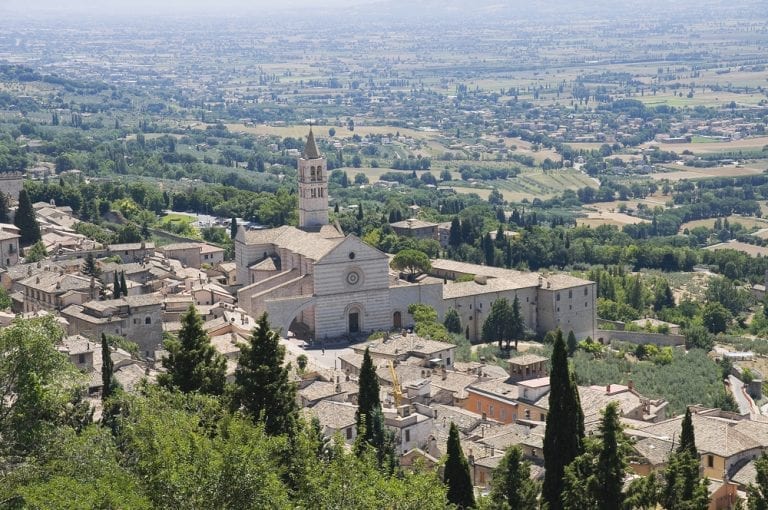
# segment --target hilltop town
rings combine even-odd
[[[426,2],[337,0],[310,8],[223,0],[215,6],[183,2],[57,6],[12,1],[0,8],[0,508],[305,508],[736,509],[768,506],[768,398],[763,391],[768,365],[768,76],[766,11],[759,0],[644,1],[643,9],[620,2]]]

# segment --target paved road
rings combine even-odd
[[[304,354],[310,359],[310,362],[315,364],[324,369],[340,369],[340,363],[337,356],[353,353],[352,349],[348,347],[341,347],[325,349],[305,349],[306,343],[302,340],[294,338],[283,338],[282,342],[289,351],[297,355]]]
[[[739,379],[732,375],[730,375],[728,379],[731,389],[731,391],[738,406],[741,414],[759,415],[760,413],[759,409],[755,405],[752,399],[743,388],[743,384]]]

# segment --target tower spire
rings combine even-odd
[[[319,151],[313,134],[311,122],[310,121],[310,126],[309,133],[307,137],[307,141],[302,155],[305,159],[316,159],[320,158]]]

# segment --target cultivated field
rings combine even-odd
[[[696,168],[680,166],[676,167],[664,167],[674,171],[663,173],[655,173],[651,175],[651,178],[658,181],[663,180],[675,181],[719,177],[733,177],[763,174],[766,169],[755,166],[733,166],[713,168]],[[685,170],[676,170],[676,168],[685,168]]]
[[[747,229],[756,229],[768,228],[768,220],[760,218],[750,217],[746,217],[738,215],[732,215],[727,217],[728,222],[732,225],[736,224],[740,224]],[[710,218],[687,222],[681,225],[681,232],[685,229],[692,229],[698,227],[702,227],[713,228],[716,218]],[[725,218],[721,218],[722,222]]]
[[[704,248],[710,250],[732,249],[743,252],[751,256],[755,257],[759,255],[764,256],[768,256],[768,247],[762,247],[736,241],[730,241],[725,243],[721,243]]]
[[[329,137],[329,129],[334,128],[336,132],[336,137],[350,137],[356,134],[363,136],[370,134],[377,135],[395,135],[398,131],[401,135],[423,140],[435,138],[440,134],[433,131],[421,131],[412,129],[387,126],[361,126],[356,125],[354,131],[350,131],[345,127],[325,125],[316,125],[312,127],[313,131],[318,138],[324,138]],[[262,125],[246,126],[242,124],[226,124],[227,129],[232,132],[242,132],[257,135],[270,135],[283,137],[305,138],[309,129],[309,125],[279,126]]]
[[[648,221],[646,220],[618,212],[597,211],[588,213],[586,218],[577,218],[577,225],[595,227],[603,225],[614,225],[620,227],[629,224],[636,224]]]
[[[645,148],[659,146],[662,150],[673,151],[679,154],[686,150],[693,152],[695,154],[702,154],[746,150],[761,150],[764,146],[768,145],[768,135],[763,137],[743,138],[743,139],[726,142],[718,142],[714,141],[708,142],[702,142],[692,141],[691,143],[675,144],[659,144],[656,142],[650,142],[640,146]]]

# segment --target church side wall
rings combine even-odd
[[[273,253],[273,248],[271,244],[258,244],[248,245],[236,240],[235,245],[235,259],[237,271],[237,281],[244,285],[249,285],[251,282],[248,268],[255,263],[263,259],[266,252],[269,255]]]
[[[408,306],[413,303],[420,303],[428,305],[434,308],[438,314],[438,319],[442,322],[444,315],[442,292],[442,282],[417,285],[399,285],[390,288],[390,328],[394,327],[394,315],[397,311],[401,313],[401,327],[409,327],[414,325],[414,320],[411,314],[408,313]]]

